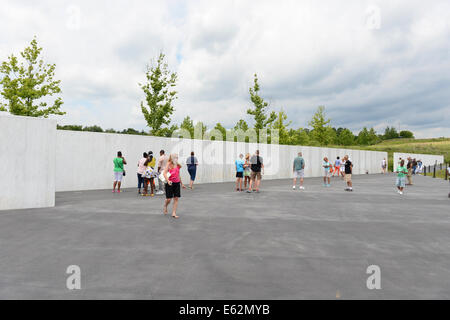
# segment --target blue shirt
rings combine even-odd
[[[244,171],[244,167],[243,167],[245,162],[244,161],[243,159],[237,159],[235,162],[236,167],[236,171],[238,172],[242,172]]]

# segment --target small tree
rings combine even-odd
[[[413,139],[414,137],[414,136],[413,132],[406,130],[402,130],[404,131],[400,131],[399,136],[402,138],[408,138]]]
[[[146,76],[147,82],[139,85],[146,95],[145,102],[141,101],[141,109],[148,126],[150,129],[150,134],[156,136],[169,136],[176,130],[177,126],[169,126],[171,121],[171,116],[174,111],[173,103],[176,98],[177,93],[174,89],[177,79],[177,74],[168,70],[168,65],[165,61],[165,55],[161,52],[155,65],[151,66],[147,66]]]
[[[188,116],[186,116],[183,120],[180,126],[180,129],[183,129],[189,132],[191,139],[194,138],[194,127],[193,120]]]
[[[384,135],[384,139],[386,139],[386,140],[399,138],[399,135],[395,127],[388,127],[390,126],[386,127]]]
[[[234,128],[234,130],[241,130],[245,132],[246,131],[250,128],[249,127],[245,120],[241,119],[236,123],[236,124]]]
[[[282,110],[281,109],[278,113],[276,118],[272,125],[272,129],[277,130],[278,130],[279,144],[289,144],[290,140],[290,137],[288,127],[290,126],[291,122],[292,121],[286,122],[288,118],[286,113]]]
[[[222,134],[222,140],[225,141],[227,136],[227,129],[224,127],[223,127],[221,123],[217,123],[215,127],[213,128],[218,131]]]
[[[320,145],[324,145],[328,144],[330,140],[328,136],[331,132],[327,129],[327,125],[332,121],[330,119],[326,119],[325,112],[325,106],[319,106],[317,110],[313,116],[310,122],[308,123],[313,129],[311,133],[313,139]]]
[[[48,98],[56,94],[61,93],[60,85],[60,81],[54,79],[56,65],[44,63],[43,59],[39,57],[43,48],[38,47],[37,40],[34,38],[31,42],[29,47],[25,48],[20,54],[24,61],[20,62],[18,58],[13,55],[9,56],[7,61],[3,62],[0,67],[0,72],[3,76],[0,81],[2,88],[1,94],[8,103],[0,103],[0,111],[8,111],[14,115],[18,115],[34,117],[42,117],[47,118],[50,114],[61,115],[66,114],[60,108],[64,101],[59,97],[49,104],[48,100],[53,100]]]
[[[253,108],[249,108],[247,111],[248,114],[253,116],[255,121],[254,127],[256,131],[258,136],[259,141],[259,131],[270,126],[275,120],[277,116],[273,110],[268,116],[268,103],[264,101],[264,99],[259,95],[260,87],[258,82],[257,73],[254,76],[254,86],[249,88],[250,98],[253,104]]]

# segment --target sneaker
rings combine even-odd
[[[115,193],[117,191],[113,190],[112,189],[112,193]]]
[[[245,191],[248,193],[252,193],[253,192],[249,190]]]
[[[296,186],[293,186],[292,189],[295,190],[296,188]]]
[[[331,187],[331,184],[328,184],[325,186],[330,187]]]
[[[401,195],[403,195],[403,192],[401,191],[398,193]]]
[[[300,186],[299,189],[304,190],[306,189],[302,186]]]
[[[155,193],[158,195],[164,194],[165,193],[161,190],[160,190]]]

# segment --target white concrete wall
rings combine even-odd
[[[52,120],[27,117],[12,116],[4,112],[0,112],[0,158],[1,168],[0,191],[0,210],[48,207],[54,206],[55,202],[55,159],[56,121]]]
[[[400,158],[405,160],[409,157],[414,158],[417,160],[422,160],[424,166],[434,165],[435,163],[439,164],[444,163],[444,156],[442,155],[417,154],[408,153],[393,153],[393,156],[394,172],[398,166],[399,161]]]
[[[294,146],[253,144],[216,141],[208,141],[185,139],[177,139],[143,136],[70,131],[58,130],[56,136],[56,191],[63,191],[101,189],[111,188],[113,177],[113,160],[118,150],[122,152],[128,163],[125,167],[127,174],[123,182],[123,187],[136,187],[137,183],[136,171],[138,160],[142,157],[142,153],[151,150],[158,159],[160,150],[164,149],[166,153],[175,152],[179,153],[180,161],[184,164],[191,151],[195,152],[199,162],[196,183],[202,183],[234,181],[235,177],[234,162],[240,153],[252,153],[259,148],[266,167],[264,179],[292,178],[292,162],[299,151],[303,152],[306,163],[305,176],[312,177],[322,175],[322,158],[327,155],[332,163],[337,156],[343,157],[347,153],[354,163],[354,174],[373,173],[379,173],[382,159],[388,157],[386,152]],[[184,182],[188,182],[188,174],[185,165],[182,169],[182,178]]]

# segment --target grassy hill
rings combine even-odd
[[[444,155],[445,161],[446,163],[450,163],[450,138],[435,138],[433,139],[399,139],[387,140],[375,145],[364,147],[361,149],[376,151],[384,151],[388,152],[390,169],[392,170],[392,159],[394,152],[409,153],[423,154],[427,154]]]
[[[399,139],[387,140],[375,145],[364,147],[364,149],[376,151],[387,151],[390,155],[395,152],[425,154],[429,154],[444,155],[445,161],[450,163],[450,138],[437,138],[433,139]]]
[[[389,162],[389,169],[392,170],[393,154],[395,152],[405,153],[426,154],[444,155],[445,161],[446,163],[450,163],[450,138],[434,138],[432,139],[398,139],[386,140],[378,144],[367,146],[349,146],[350,149],[355,149],[388,152]],[[334,146],[332,147],[340,148],[340,146]]]

